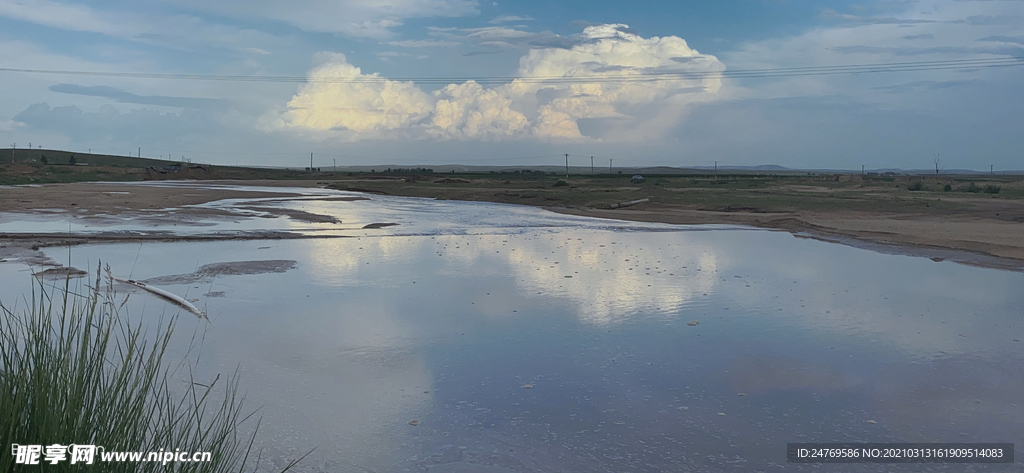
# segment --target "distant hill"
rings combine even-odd
[[[176,161],[115,155],[86,153],[47,149],[0,148],[0,164],[17,163],[35,165],[41,165],[44,157],[49,165],[68,165],[73,156],[77,165],[104,166],[134,168],[162,167],[186,164]],[[403,169],[418,168],[431,169],[436,173],[493,173],[524,171],[563,174],[567,171],[564,166],[552,165],[534,165],[512,166],[448,164],[441,165],[375,164],[363,165],[337,166],[337,172],[383,172],[389,169]],[[834,169],[796,169],[773,164],[750,166],[718,165],[717,173],[744,174],[761,173],[796,174],[814,173],[821,174],[859,174],[862,170]],[[714,166],[633,166],[629,167],[615,166],[610,172],[626,174],[710,174],[715,172]],[[885,168],[864,170],[868,172],[881,174],[890,173],[905,175],[935,175],[934,169],[914,169]],[[569,166],[569,174],[580,175],[609,173],[608,166],[574,166]],[[222,168],[278,170],[295,172],[306,170],[302,168],[266,166],[216,166]],[[989,172],[963,169],[940,170],[940,175],[985,175]],[[1024,172],[1019,170],[995,171],[996,175],[1018,175]],[[318,168],[320,172],[329,173],[335,170],[334,166],[323,166]]]
[[[0,163],[42,164],[45,157],[46,163],[51,165],[70,164],[70,159],[74,156],[76,164],[85,165],[123,167],[147,167],[151,166],[160,167],[171,165],[178,162],[165,160],[101,154],[95,154],[47,149],[7,148],[0,150]]]

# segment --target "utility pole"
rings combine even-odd
[[[591,156],[592,166],[592,174],[594,174],[594,158],[595,157]]]
[[[613,160],[611,157],[609,160],[609,174],[613,173],[612,172],[612,164]]]
[[[865,167],[862,163],[862,170],[861,174],[864,175],[865,173]]]
[[[12,163],[16,162],[15,161],[15,157],[16,143],[12,143]]]
[[[990,164],[990,175],[994,175],[994,165]]]
[[[333,172],[336,173],[336,158],[332,158],[333,160],[334,165],[333,166]]]
[[[141,147],[139,147],[138,150],[138,157],[141,158]]]
[[[566,179],[570,178],[569,177],[568,162],[568,156],[569,156],[566,152],[565,156],[566,162],[565,160],[566,175]]]
[[[714,178],[716,182],[717,180],[717,161],[715,161],[714,168]]]
[[[310,172],[313,172],[314,168],[313,167],[313,153],[311,152],[310,170]]]
[[[936,175],[940,174],[939,173],[939,155],[938,152],[935,161],[935,167]]]

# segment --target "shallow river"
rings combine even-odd
[[[189,337],[195,329],[202,335],[201,376],[239,371],[247,407],[261,407],[264,472],[317,446],[296,471],[383,472],[521,472],[818,471],[821,466],[786,464],[786,442],[1012,442],[1024,448],[1024,274],[886,254],[765,231],[741,228],[641,224],[563,216],[528,207],[373,196],[367,201],[281,201],[265,203],[339,217],[341,226],[246,217],[173,229],[179,232],[274,229],[353,238],[91,245],[46,250],[52,259],[84,269],[110,263],[115,275],[143,280],[192,299],[209,313],[210,324],[183,313],[177,328]],[[1013,465],[826,465],[831,471],[1022,471],[1022,453]],[[0,263],[0,296],[8,306],[31,287],[29,267]],[[130,315],[155,319],[177,309],[144,294],[130,296]],[[196,270],[206,264],[266,260],[296,261],[272,267],[278,272]],[[19,227],[67,228],[67,218],[52,214]],[[356,230],[374,221],[400,224],[382,229]],[[79,231],[102,229],[73,219]]]

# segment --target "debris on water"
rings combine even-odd
[[[534,386],[531,384],[524,384],[523,387],[525,389],[530,389]]]
[[[877,421],[873,420],[867,420],[867,423],[872,424],[877,424]]]
[[[198,317],[209,320],[207,315],[190,302],[179,296],[164,290],[148,285],[144,283],[128,279],[124,279],[116,277],[111,277],[116,281],[134,286],[154,294],[179,306],[189,311]]]
[[[412,420],[407,423],[412,426],[416,426],[419,425],[420,422],[417,420]]]
[[[742,397],[746,395],[746,394],[741,392],[736,394],[739,396]]]
[[[399,224],[395,223],[371,223],[366,225],[365,225],[361,228],[366,229],[377,229],[391,226],[395,226]]]
[[[687,323],[688,326],[697,326],[699,323],[699,321],[694,320]]]
[[[727,415],[723,412],[718,412],[717,414],[720,416],[724,416]]]

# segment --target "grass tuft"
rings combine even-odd
[[[68,279],[62,288],[46,288],[41,281],[27,309],[15,311],[0,303],[0,443],[6,449],[13,445],[97,445],[108,451],[169,451],[212,452],[210,462],[169,463],[162,466],[160,462],[102,462],[97,452],[93,465],[70,464],[70,448],[67,459],[49,468],[59,471],[149,472],[154,471],[207,472],[242,471],[248,451],[236,432],[248,416],[243,415],[241,398],[237,394],[237,374],[201,383],[193,377],[191,364],[177,365],[188,370],[189,383],[177,382],[165,360],[176,318],[149,330],[139,322],[131,322],[120,313],[109,277],[103,291],[99,289],[101,278],[97,270],[96,285],[83,294],[70,289]],[[0,454],[0,472],[11,472],[26,466],[15,464],[12,454]]]

